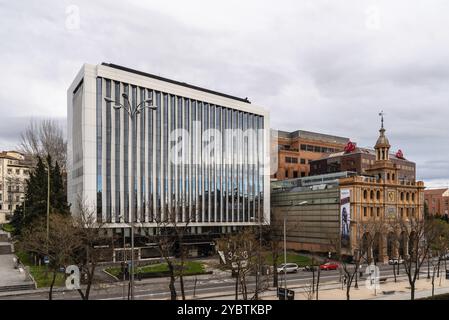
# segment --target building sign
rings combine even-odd
[[[388,206],[386,209],[385,215],[386,213],[386,218],[390,218],[391,219],[396,218],[396,208],[393,206]]]
[[[350,217],[351,219],[350,212],[350,189],[341,189],[340,192],[340,206],[341,228],[341,243],[342,247],[349,247],[350,243]]]

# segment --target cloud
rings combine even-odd
[[[64,117],[66,113],[66,90],[83,63],[111,62],[238,96],[247,97],[256,105],[264,106],[271,111],[271,127],[282,130],[312,130],[349,137],[362,146],[373,146],[377,138],[379,124],[378,111],[385,110],[387,133],[394,150],[401,148],[409,160],[417,162],[417,176],[427,181],[449,181],[449,171],[445,162],[449,155],[449,132],[447,128],[449,92],[446,87],[449,80],[449,39],[447,15],[449,3],[443,0],[415,1],[331,1],[327,0],[281,1],[275,4],[271,1],[158,1],[145,2],[135,0],[124,3],[120,1],[31,1],[2,3],[0,12],[2,45],[0,52],[0,64],[3,75],[0,79],[0,113],[3,119],[0,134],[0,147],[15,145],[28,117]],[[73,11],[71,5],[78,9],[79,21]]]

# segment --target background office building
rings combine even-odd
[[[244,226],[256,224],[262,219],[269,222],[269,166],[269,143],[269,121],[267,111],[252,105],[248,100],[115,65],[104,63],[100,65],[84,65],[75,78],[68,91],[68,200],[72,205],[73,214],[77,212],[80,202],[95,210],[98,221],[113,234],[123,232],[128,233],[129,223],[134,222],[138,232],[152,233],[160,221],[165,221],[171,217],[179,224],[188,223],[191,235],[207,235],[208,239]],[[145,109],[136,116],[136,129],[123,108],[113,108],[114,103],[105,101],[105,96],[126,106],[124,92],[129,98],[130,104],[134,107],[151,98],[156,110]],[[183,154],[180,162],[175,162],[171,150],[177,142],[171,139],[171,132],[176,129],[185,129],[189,134],[189,148]],[[208,140],[208,144],[213,143],[215,147],[211,153],[207,152],[204,134],[209,128],[224,132],[228,129],[240,129],[235,135],[223,134],[218,138]],[[259,134],[251,135],[241,134],[250,128]],[[135,210],[131,210],[132,194],[136,195]],[[132,154],[135,154],[134,173],[131,168]],[[135,131],[135,145],[132,138]]]
[[[321,159],[314,160],[310,162],[310,175],[317,175],[345,171],[351,171],[363,175],[368,174],[368,170],[376,162],[376,153],[375,149],[357,147],[355,144],[349,143],[349,145],[345,147],[345,150],[324,155]],[[389,160],[397,167],[399,180],[416,180],[416,164],[413,162],[406,159],[402,153],[402,150],[394,153],[389,153]]]
[[[434,216],[439,216],[448,219],[449,215],[449,188],[444,188],[440,189],[430,189],[424,191],[425,202],[427,206],[427,210],[429,215]]]
[[[316,160],[321,158],[326,154],[342,151],[347,143],[349,142],[349,138],[342,137],[319,133],[301,130],[291,132],[272,130],[271,135],[271,143],[273,152],[277,152],[277,172],[272,171],[272,180],[281,180],[310,176],[310,161]]]

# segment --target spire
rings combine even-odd
[[[379,114],[380,117],[381,115],[381,129],[384,129],[384,119],[383,115],[384,117],[384,113],[382,110]]]
[[[385,135],[384,121],[384,117],[385,113],[382,111],[378,114],[381,118],[381,127],[379,131],[380,133],[379,137],[374,148],[375,148],[376,152],[376,159],[379,160],[388,160],[389,158],[389,150],[391,146],[390,145],[388,139]]]

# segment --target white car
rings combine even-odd
[[[388,265],[394,265],[403,264],[404,262],[404,260],[402,259],[398,259],[394,258],[396,259],[390,259],[388,263],[390,264]]]
[[[290,273],[294,273],[298,272],[299,268],[299,266],[295,263],[288,263],[286,264],[282,264],[277,268],[277,272],[280,273],[285,273],[283,272]]]

